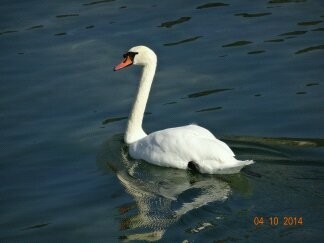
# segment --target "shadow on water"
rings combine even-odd
[[[205,205],[213,203],[226,204],[227,199],[233,194],[252,195],[252,181],[262,180],[272,182],[274,179],[265,168],[279,166],[279,170],[285,166],[291,166],[295,168],[302,166],[324,166],[322,159],[322,152],[324,145],[324,139],[276,138],[250,137],[240,136],[223,139],[234,151],[239,159],[255,159],[256,164],[244,168],[239,174],[225,175],[208,175],[195,173],[188,171],[155,166],[145,162],[131,159],[128,155],[128,148],[123,142],[123,134],[115,134],[104,143],[97,157],[97,164],[99,168],[107,173],[115,173],[120,183],[134,200],[131,204],[123,202],[118,206],[120,226],[122,233],[121,239],[126,241],[137,240],[153,241],[161,239],[169,227],[189,212],[200,208]],[[319,177],[300,177],[297,179],[323,180]],[[320,149],[319,155],[314,154],[314,149]],[[206,223],[206,228],[213,225]]]
[[[199,208],[210,203],[220,203],[225,201],[234,190],[247,195],[250,191],[248,182],[245,176],[241,174],[231,175],[204,175],[182,170],[155,166],[145,162],[133,160],[128,156],[127,147],[123,142],[123,134],[116,134],[104,143],[97,158],[97,164],[103,171],[115,173],[121,184],[125,189],[127,193],[133,197],[134,203],[119,205],[120,221],[120,228],[123,233],[122,240],[147,240],[149,241],[161,239],[169,226],[177,221],[184,215],[191,211]]]

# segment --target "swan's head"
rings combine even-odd
[[[116,71],[131,65],[140,65],[145,66],[154,64],[155,66],[157,61],[157,57],[155,53],[149,48],[145,46],[135,46],[130,49],[127,53],[123,55],[123,61],[114,68],[114,71]]]

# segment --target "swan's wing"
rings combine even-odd
[[[192,161],[198,165],[200,172],[207,173],[214,173],[222,169],[240,166],[243,164],[234,158],[234,154],[227,145],[213,137],[212,138],[203,130],[205,133],[200,132],[202,128],[192,125],[187,126],[167,129],[150,134],[144,138],[130,145],[130,155],[136,159],[142,159],[148,162],[161,166],[173,167],[182,169],[186,169],[188,165],[188,162]]]
[[[180,128],[182,128],[186,130],[188,130],[195,133],[196,136],[202,137],[204,138],[213,140],[215,142],[230,154],[233,156],[235,156],[233,152],[228,146],[228,145],[220,140],[219,140],[208,130],[200,126],[193,124],[186,126]]]
[[[215,139],[215,136],[208,130],[202,127],[195,124],[191,124],[189,125],[175,128],[177,129],[181,129],[189,131],[200,137],[208,138],[211,139]]]
[[[185,146],[188,150],[189,149],[182,140],[188,140],[183,136],[187,134],[180,128],[172,128],[159,131],[150,134],[129,146],[129,152],[131,156],[136,159],[142,159],[146,161],[160,166],[173,167],[181,169],[187,169],[187,164],[190,160],[190,154],[186,152]]]

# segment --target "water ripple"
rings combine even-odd
[[[127,119],[129,117],[123,116],[125,117],[119,117],[109,118],[105,119],[102,123],[104,125],[110,123],[117,122],[118,121]]]
[[[266,40],[263,42],[284,42],[284,39],[272,39],[270,40]]]
[[[305,85],[309,87],[312,86],[316,86],[320,84],[316,82],[311,82],[313,83],[308,83]]]
[[[289,3],[302,3],[308,1],[306,0],[272,0],[267,3],[274,4]]]
[[[175,25],[183,23],[188,21],[192,18],[190,17],[182,17],[178,19],[177,20],[165,22],[160,25],[159,27],[171,28],[172,27]]]
[[[214,225],[210,223],[206,222],[201,224],[200,224],[196,227],[188,230],[188,232],[193,233],[199,233],[201,231],[206,229],[207,228],[214,227]]]
[[[220,106],[219,107],[215,107],[202,109],[195,112],[205,112],[219,110],[223,108]]]
[[[123,120],[128,119],[128,116],[124,116],[120,117],[106,118],[103,122],[102,120],[102,125],[105,125],[106,124],[115,122]],[[143,114],[147,115],[151,115],[153,113],[149,112],[146,112]]]
[[[312,25],[316,25],[323,22],[324,21],[318,20],[320,21],[311,21],[303,22],[299,22],[298,25],[307,26]]]
[[[170,102],[165,103],[162,105],[168,105],[177,104],[177,102],[176,101],[172,101]]]
[[[206,96],[214,93],[218,93],[220,92],[233,90],[233,88],[222,88],[224,89],[219,89],[207,90],[194,93],[188,95],[187,97],[190,98],[197,98],[202,96]]]
[[[239,41],[238,41],[231,43],[223,45],[222,47],[234,47],[247,45],[252,43],[254,42],[243,40]]]
[[[60,33],[56,33],[55,36],[62,36],[68,34],[65,32],[58,32]]]
[[[60,18],[74,17],[80,16],[78,15],[80,14],[64,14],[62,15],[58,15],[55,17]]]
[[[45,26],[41,25],[36,25],[34,26],[33,26],[29,28],[28,28],[25,30],[30,30],[42,28]]]
[[[181,44],[194,41],[203,37],[204,36],[197,36],[195,37],[194,37],[178,41],[177,42],[165,43],[164,46],[172,46]]]
[[[0,32],[0,35],[7,34],[15,33],[19,31],[15,30],[8,30],[6,31]]]
[[[196,8],[196,9],[200,9],[209,8],[218,7],[229,6],[229,4],[218,2],[216,3],[206,3],[208,4],[201,5],[197,7]]]
[[[86,6],[98,4],[105,3],[107,3],[115,1],[116,0],[98,0],[100,1],[95,1],[87,3],[82,4],[85,6]]]
[[[316,28],[318,29],[314,29],[311,31],[324,31],[324,28]]]
[[[263,13],[257,13],[253,14],[247,13],[240,13],[234,15],[236,16],[241,16],[247,18],[260,17],[270,15],[273,13],[267,12]]]
[[[247,142],[255,142],[260,144],[277,145],[287,145],[297,147],[324,147],[324,139],[304,138],[292,138],[284,137],[280,138],[268,137],[259,137],[240,136],[236,137],[231,138],[236,141]]]
[[[302,35],[308,32],[306,31],[290,31],[292,32],[288,32],[280,34],[279,36],[291,36]]]
[[[256,54],[260,54],[265,52],[265,50],[256,50],[258,51],[253,51],[247,53],[249,54],[253,54],[251,55]]]
[[[27,227],[22,229],[23,230],[29,230],[41,228],[45,227],[49,225],[49,223],[45,223],[41,224],[38,224]]]
[[[300,51],[295,52],[295,54],[300,54],[308,52],[322,50],[324,49],[324,45],[317,45],[319,46],[314,46],[299,50]]]

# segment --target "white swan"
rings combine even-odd
[[[208,130],[197,125],[190,125],[172,128],[154,132],[148,135],[142,130],[142,122],[151,86],[155,73],[157,62],[157,56],[152,50],[144,46],[137,46],[132,48],[125,54],[122,62],[114,68],[114,72],[118,70],[133,64],[143,66],[143,73],[139,84],[137,93],[129,119],[125,135],[124,140],[129,146],[129,153],[132,158],[137,159],[141,159],[156,165],[184,169],[188,168],[197,170],[201,173],[215,174],[224,173],[237,173],[245,166],[253,163],[252,160],[241,161],[234,158],[234,154],[230,148],[223,142],[219,140]]]

